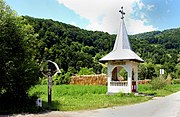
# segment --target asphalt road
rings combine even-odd
[[[154,99],[143,103],[127,106],[116,107],[106,108],[94,110],[77,111],[73,112],[66,112],[54,111],[36,115],[30,114],[32,115],[26,115],[29,117],[33,116],[44,117],[180,117],[180,91],[178,92],[173,94],[165,97],[155,98]],[[17,115],[19,117],[23,115]]]

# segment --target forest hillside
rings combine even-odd
[[[27,16],[22,16],[28,24],[32,25],[36,34],[38,34],[37,38],[38,40],[37,45],[38,47],[35,55],[34,56],[39,64],[46,60],[50,60],[55,61],[64,72],[66,74],[72,75],[76,74],[83,68],[91,69],[94,73],[98,74],[103,72],[106,73],[107,69],[104,65],[99,62],[99,59],[108,53],[112,50],[116,35],[113,35],[106,33],[98,31],[88,31],[74,26],[49,19],[40,19]],[[173,78],[180,78],[180,27],[175,29],[171,29],[162,31],[156,31],[139,34],[133,35],[129,35],[129,37],[133,51],[134,51],[146,62],[139,66],[139,75],[140,79],[148,78],[150,79],[159,75],[159,69],[161,68],[165,69],[166,75],[170,73]]]

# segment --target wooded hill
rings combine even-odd
[[[38,93],[31,95],[28,93],[31,88],[38,83],[47,83],[47,78],[40,78],[41,76],[40,70],[45,61],[50,60],[55,61],[61,69],[62,73],[58,76],[53,77],[53,84],[68,84],[72,75],[77,74],[93,74],[102,72],[106,73],[107,68],[106,65],[99,63],[100,58],[112,50],[113,45],[116,36],[107,33],[95,31],[96,32],[83,30],[77,27],[51,20],[34,18],[26,16],[18,16],[15,11],[10,8],[3,0],[0,0],[0,71],[0,113],[5,115],[6,114],[17,113],[36,112],[40,110],[34,103],[38,97]],[[173,29],[161,32],[153,32],[130,36],[130,40],[134,51],[140,55],[146,62],[139,65],[139,79],[150,78],[159,76],[159,68],[165,68],[166,74],[171,74],[174,78],[178,78],[180,75],[180,62],[179,64],[180,56],[180,43],[179,39],[180,35],[180,29]]]
[[[42,19],[34,18],[27,16],[23,16],[27,23],[28,23],[34,27],[34,31],[38,34],[38,41],[37,46],[38,46],[36,54],[34,55],[36,59],[39,64],[46,60],[51,60],[56,62],[64,71],[64,73],[77,74],[80,70],[80,69],[85,67],[89,68],[93,68],[94,73],[101,73],[107,71],[103,67],[98,60],[112,50],[116,35],[110,35],[110,34],[98,31],[88,31],[74,26],[49,19]],[[129,37],[131,44],[132,48],[138,55],[144,59],[145,63],[140,65],[139,71],[141,79],[157,77],[159,73],[159,68],[164,68],[167,74],[171,74],[174,78],[178,78],[180,75],[180,28],[175,29],[171,29],[163,31],[156,31],[150,32],[134,35],[130,35]]]

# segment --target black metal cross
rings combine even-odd
[[[122,14],[121,20],[122,19],[124,19],[124,16],[122,16],[126,14],[125,13],[123,10],[123,6],[122,5],[121,10],[118,11]]]

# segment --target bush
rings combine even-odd
[[[166,80],[163,78],[155,78],[151,81],[150,85],[151,84],[152,89],[160,89],[164,88],[167,84]]]
[[[38,107],[36,106],[35,102],[37,99],[37,97],[35,96],[27,97],[29,96],[24,96],[24,97],[20,99],[19,97],[14,97],[14,95],[9,93],[5,93],[4,95],[0,96],[0,114],[8,114],[23,113],[21,112],[28,113],[26,112],[31,113],[35,113],[40,111]]]
[[[63,72],[59,75],[57,75],[53,77],[53,83],[54,85],[65,84],[69,84],[71,80],[70,74],[71,76],[70,72],[65,73],[65,72],[61,70]]]
[[[43,85],[47,85],[48,81],[48,78],[46,77],[42,77],[44,78],[40,78],[40,83],[39,84]]]
[[[93,68],[89,68],[89,70],[86,66],[85,68],[81,68],[78,74],[79,75],[91,75],[96,73],[93,72]]]
[[[180,84],[180,79],[173,79],[173,84]]]
[[[38,81],[39,73],[38,75],[39,66],[35,59],[34,53],[36,53],[37,49],[37,41],[36,36],[33,29],[30,25],[26,24],[24,20],[20,17],[18,17],[16,13],[12,10],[10,8],[3,0],[0,0],[0,75],[0,113],[3,112],[10,112],[14,111],[19,112],[25,107],[32,107],[36,104],[35,103],[34,101],[31,102],[27,92],[31,87],[35,85]]]
[[[65,74],[65,72],[62,68],[61,71],[62,73],[59,75],[54,76],[52,77],[52,81],[53,85],[65,84],[69,84],[71,80],[71,73],[70,72],[66,72]],[[48,78],[46,77],[44,77],[40,79],[40,84],[43,85],[47,85],[48,83]]]

